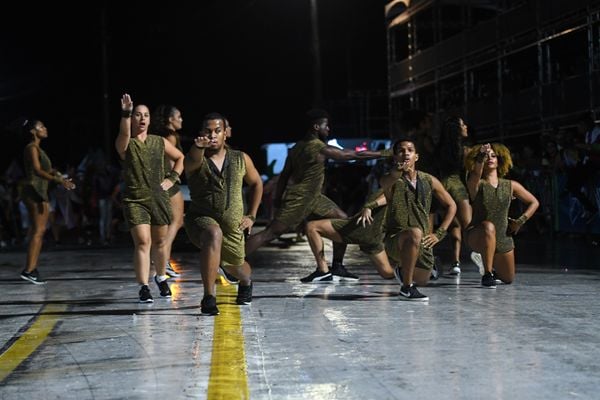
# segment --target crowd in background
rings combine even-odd
[[[507,143],[512,152],[515,166],[509,176],[519,181],[540,200],[540,207],[529,228],[541,234],[573,233],[578,234],[597,234],[600,226],[600,158],[598,150],[592,147],[600,141],[600,127],[586,114],[573,126]],[[71,244],[110,246],[117,234],[128,231],[123,221],[120,203],[122,181],[120,167],[100,149],[91,149],[77,165],[65,165],[59,167],[76,182],[76,189],[68,191],[59,185],[51,185],[49,192],[51,209],[45,240],[56,245]],[[20,198],[20,190],[24,173],[19,153],[0,177],[0,250],[19,249],[26,243],[29,224],[25,207]],[[380,161],[372,167],[365,164],[329,164],[325,193],[351,215],[358,209],[370,191],[371,183],[385,168],[384,162]],[[419,112],[409,113],[404,125],[408,133],[420,136],[418,151],[422,156],[417,168],[427,170],[427,152],[433,159],[437,138],[431,115]],[[271,214],[269,182],[265,182],[265,195],[258,219],[269,220]],[[364,180],[364,185],[356,185],[355,178],[359,174]]]

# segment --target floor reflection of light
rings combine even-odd
[[[340,391],[340,387],[338,384],[330,383],[323,383],[319,384],[312,384],[308,385],[305,395],[309,395],[312,399],[321,399],[332,398],[332,394],[333,395]]]
[[[333,326],[339,333],[346,334],[354,332],[357,330],[355,325],[349,323],[349,321],[346,315],[342,310],[329,308],[323,311],[324,318],[325,316]]]
[[[169,286],[171,291],[172,297],[171,295],[172,300],[179,300],[180,298],[181,287],[180,286],[178,283],[171,283]]]

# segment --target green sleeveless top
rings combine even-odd
[[[511,181],[506,179],[499,179],[498,186],[499,187],[495,188],[485,180],[480,181],[479,189],[473,202],[472,201],[473,214],[471,226],[475,226],[486,220],[492,222],[496,229],[496,253],[506,253],[514,248],[514,243],[512,237],[507,235],[508,221],[508,213],[512,197],[512,188]]]
[[[25,185],[37,193],[44,201],[48,201],[48,186],[49,182],[48,180],[37,175],[33,168],[33,161],[25,155],[24,158],[24,164],[26,181]],[[39,156],[39,162],[41,169],[51,174],[52,168],[51,161],[43,149],[35,144],[30,142],[25,148],[25,154],[27,154],[27,149],[32,146],[37,147]]]
[[[323,156],[320,155],[320,151],[327,146],[317,135],[311,134],[296,143],[290,150],[287,157],[292,172],[287,190],[299,191],[311,196],[321,192],[324,181],[325,172]]]
[[[130,140],[125,155],[125,159],[123,162],[123,169],[125,185],[124,196],[123,202],[136,202],[154,199],[158,199],[166,195],[166,192],[162,189],[160,185],[165,176],[164,165],[164,139],[156,135],[148,135],[145,141],[141,141],[134,138]]]
[[[386,230],[388,235],[394,235],[407,228],[416,227],[420,228],[425,235],[429,232],[429,214],[432,198],[432,179],[431,175],[417,170],[417,181],[416,190],[404,177],[394,183],[391,189],[392,195],[392,201],[388,200],[388,205],[386,225]]]
[[[187,214],[194,216],[209,216],[221,224],[224,231],[237,230],[244,213],[244,208],[242,192],[246,167],[243,153],[237,150],[228,149],[220,172],[210,158],[205,157],[204,161],[199,169],[188,175],[188,183],[190,191],[191,202]]]

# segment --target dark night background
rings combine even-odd
[[[262,170],[260,145],[267,142],[294,141],[303,133],[303,114],[313,103],[313,56],[311,52],[310,0],[255,0],[213,1],[175,2],[153,6],[146,2],[92,2],[80,5],[21,3],[10,13],[4,11],[0,28],[2,37],[0,55],[0,121],[4,136],[0,165],[2,172],[15,156],[21,157],[23,142],[5,128],[18,116],[37,117],[46,122],[50,137],[42,144],[55,164],[61,169],[67,163],[78,163],[90,147],[108,147],[114,159],[113,142],[117,132],[121,93],[130,93],[135,103],[145,103],[152,109],[160,103],[174,104],[182,110],[184,121],[183,135],[190,138],[198,129],[203,115],[212,111],[222,112],[230,118],[234,131],[233,145],[250,153]],[[323,106],[344,99],[352,91],[382,91],[386,89],[386,68],[384,10],[385,0],[319,0],[318,5],[318,22],[322,68]],[[361,133],[336,130],[336,115],[333,115],[333,137],[356,136]],[[106,74],[108,103],[103,100],[103,70]],[[106,68],[103,68],[103,37],[106,44]],[[108,115],[103,109],[108,104]]]

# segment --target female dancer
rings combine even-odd
[[[179,151],[183,152],[178,131],[182,129],[182,124],[183,120],[180,110],[171,105],[159,105],[155,110],[152,116],[150,127],[150,131],[155,134],[163,137],[176,147]],[[165,239],[166,243],[167,262],[166,267],[166,274],[172,277],[179,277],[180,273],[173,269],[170,260],[172,245],[180,228],[183,226],[184,206],[183,194],[180,190],[179,183],[177,180],[168,191],[172,213],[172,220],[168,228],[167,235]],[[173,168],[174,162],[165,157],[165,171],[169,171]]]
[[[443,185],[457,205],[457,212],[448,232],[452,244],[453,256],[453,261],[449,273],[452,275],[457,275],[461,273],[460,264],[460,256],[462,236],[462,230],[466,229],[471,220],[472,212],[467,190],[464,181],[464,159],[466,154],[469,150],[465,143],[468,137],[468,127],[460,117],[453,116],[446,119],[443,125],[437,150],[439,166],[440,180]]]
[[[184,155],[165,138],[148,134],[150,115],[148,107],[141,104],[134,107],[131,98],[128,94],[123,94],[121,101],[122,114],[119,133],[115,142],[115,147],[123,164],[123,172],[125,183],[123,203],[123,211],[134,242],[134,266],[137,280],[140,285],[139,300],[144,303],[152,303],[153,299],[148,286],[151,259],[153,259],[157,274],[154,278],[162,297],[171,297],[171,292],[167,281],[168,277],[165,272],[168,255],[166,251],[166,237],[171,218],[171,208],[167,192],[179,178],[183,170]],[[164,156],[174,161],[173,168],[169,171],[164,170]]]
[[[46,283],[40,276],[37,270],[37,264],[42,245],[43,237],[49,216],[48,183],[53,182],[62,186],[68,190],[74,189],[75,185],[70,179],[66,178],[59,172],[52,168],[51,161],[40,145],[42,140],[48,137],[48,130],[42,121],[35,119],[23,121],[22,126],[24,135],[30,140],[24,150],[24,160],[26,180],[20,196],[25,203],[31,224],[31,228],[25,268],[21,273],[21,278],[36,284],[42,284]]]
[[[512,236],[516,234],[524,223],[533,216],[539,205],[538,200],[519,183],[513,180],[503,179],[512,166],[512,158],[507,147],[498,143],[487,144],[472,148],[465,161],[465,167],[470,172],[467,182],[467,186],[473,209],[473,217],[466,234],[467,242],[471,249],[481,254],[483,261],[484,273],[482,277],[482,287],[496,288],[496,278],[508,284],[514,280],[515,274],[514,245]],[[508,218],[509,207],[513,196],[525,203],[526,207],[525,212],[517,219]]]

